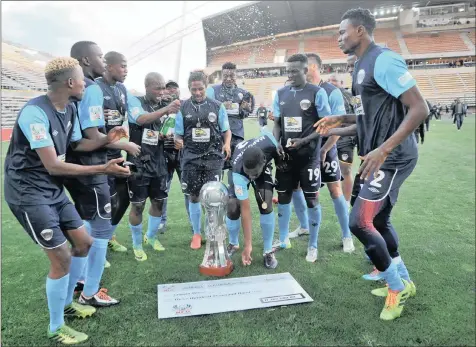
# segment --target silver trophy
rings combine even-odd
[[[225,276],[229,274],[233,271],[233,264],[228,254],[226,247],[227,230],[225,218],[226,218],[228,198],[228,192],[227,188],[222,182],[212,181],[204,184],[200,192],[200,199],[201,205],[205,213],[205,223],[206,247],[204,257],[199,269],[202,274],[209,276]]]

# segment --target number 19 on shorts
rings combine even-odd
[[[308,169],[309,175],[309,181],[318,181],[318,180],[320,176],[320,168],[317,168],[313,169]]]

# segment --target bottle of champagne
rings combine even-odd
[[[165,136],[169,136],[174,134],[175,122],[175,118],[176,114],[172,114],[168,115],[164,121],[164,122],[160,131],[161,135]]]

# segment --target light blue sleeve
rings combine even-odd
[[[279,99],[278,93],[276,91],[275,97],[273,103],[273,114],[275,118],[279,118],[280,116]]]
[[[80,123],[82,129],[85,129],[95,127],[104,127],[105,123],[103,111],[103,93],[101,89],[98,85],[91,85],[86,88],[82,99],[79,104],[78,109],[78,115]]]
[[[339,89],[337,89],[337,88],[333,90],[329,96],[329,103],[331,110],[332,115],[342,115],[346,114],[346,112],[344,100],[342,93]]]
[[[408,70],[405,60],[399,55],[391,51],[385,51],[378,56],[375,62],[374,71],[374,78],[378,85],[388,93],[394,97],[397,98],[405,92],[416,85],[416,81]]]
[[[180,110],[179,110],[175,118],[175,126],[174,130],[175,134],[182,136],[184,135],[184,131],[183,116]]]
[[[35,149],[47,147],[54,145],[49,132],[50,124],[47,116],[42,109],[38,107],[33,105],[29,105],[24,108],[21,112],[18,118],[18,123],[23,133],[29,141],[31,149]]]
[[[209,86],[206,90],[206,95],[207,97],[212,99],[215,100],[215,92],[213,87]]]
[[[273,143],[276,147],[277,149],[278,145],[277,142],[273,134],[268,130],[265,129],[260,131],[260,134],[268,137]]]
[[[79,119],[76,119],[76,121],[73,130],[71,140],[71,142],[75,142],[79,141],[83,138],[79,123]]]
[[[220,106],[218,119],[219,125],[219,127],[222,132],[225,132],[229,130],[229,126],[228,115],[225,108],[223,104]]]
[[[128,122],[135,124],[137,124],[137,119],[142,115],[147,113],[143,108],[141,103],[139,99],[128,92],[127,93],[127,104]]]
[[[316,93],[315,100],[316,109],[320,118],[331,115],[331,111],[328,98],[327,93],[323,88],[319,88],[321,89]]]
[[[235,193],[236,197],[240,200],[245,200],[249,198],[248,190],[248,186],[249,180],[245,177],[242,175],[237,173],[233,173],[232,175]]]

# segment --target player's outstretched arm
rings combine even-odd
[[[328,133],[323,134],[321,135],[329,136],[336,135],[341,137],[346,136],[353,136],[357,135],[357,125],[355,124],[341,128],[334,128],[329,130]]]
[[[85,166],[68,163],[61,161],[58,157],[54,146],[49,146],[36,149],[40,159],[50,175],[55,176],[81,176],[90,175],[105,174],[126,177],[130,176],[130,169],[117,165],[125,160],[122,158],[114,159],[103,165],[99,165]]]
[[[71,146],[75,151],[88,152],[93,151],[97,149],[102,147],[113,148],[118,148],[114,145],[123,137],[127,137],[127,133],[126,129],[120,126],[117,126],[110,131],[107,135],[99,132],[97,127],[88,128],[84,130],[86,138],[82,138],[78,141],[72,141]]]
[[[180,100],[174,100],[174,101],[169,104],[169,105],[154,112],[150,113],[145,113],[139,116],[136,120],[137,124],[140,125],[149,124],[153,123],[165,115],[171,114],[175,114],[179,111],[180,107]]]

